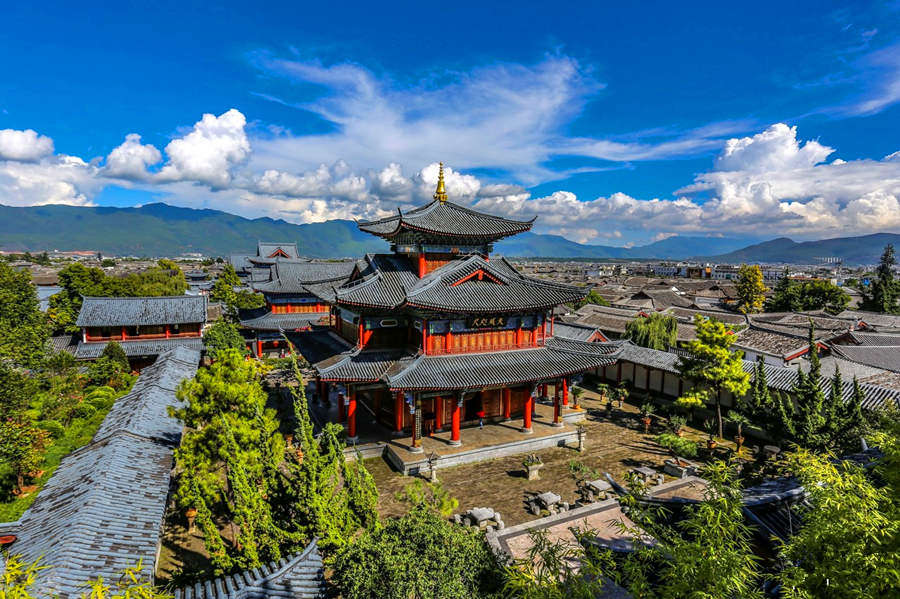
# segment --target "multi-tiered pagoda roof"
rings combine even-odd
[[[398,214],[378,220],[358,223],[360,230],[382,237],[392,242],[407,234],[410,238],[423,237],[416,234],[425,234],[431,237],[447,237],[458,241],[469,239],[474,243],[486,240],[494,241],[530,230],[536,218],[526,221],[516,221],[475,211],[446,200],[437,199],[427,204],[404,213],[398,207]]]
[[[581,299],[585,294],[582,288],[529,277],[520,273],[506,259],[488,260],[476,254],[450,262],[420,279],[411,260],[403,255],[366,255],[363,267],[354,280],[334,291],[335,302],[340,305],[396,310],[405,307],[428,310],[470,313],[495,312],[518,312],[523,310],[549,308]]]

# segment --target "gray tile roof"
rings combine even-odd
[[[324,283],[328,283],[327,287],[340,286],[349,278],[356,265],[356,261],[323,262],[301,261],[286,261],[282,260],[275,263],[271,268],[271,280],[254,284],[254,289],[261,292],[270,293],[311,293],[310,286]]]
[[[332,331],[328,329],[319,328],[314,330],[296,333],[286,333],[287,337],[296,347],[299,352],[309,363],[314,364],[347,351],[352,347],[350,343],[340,337]]]
[[[851,361],[893,372],[900,372],[900,347],[896,346],[850,345],[834,345],[831,350],[837,355]]]
[[[169,351],[177,347],[184,347],[196,351],[201,351],[205,348],[201,337],[185,337],[181,338],[122,341],[117,341],[128,357],[149,356],[155,356]],[[99,358],[106,346],[107,342],[79,342],[75,351],[75,358],[86,360]]]
[[[207,296],[179,296],[143,297],[85,297],[76,323],[77,327],[93,327],[205,323],[207,319]]]
[[[605,344],[593,344],[598,346],[621,347],[621,351],[614,355],[617,359],[668,372],[678,374],[677,362],[679,357],[677,353],[644,348],[627,341],[618,341]],[[900,405],[900,390],[864,383],[860,383],[865,395],[863,409],[876,409],[887,404]],[[785,392],[791,392],[797,381],[797,367],[779,367],[765,364],[766,380],[770,388]],[[823,391],[828,395],[831,391],[831,372],[823,367],[821,384]],[[853,393],[852,379],[845,378],[843,382],[843,396],[848,399]],[[751,375],[751,381],[755,371],[756,362],[743,360],[743,370]]]
[[[380,380],[385,373],[396,361],[409,354],[404,350],[355,350],[348,353],[340,354],[317,363],[315,367],[322,379],[330,381],[347,381],[372,382]]]
[[[405,230],[409,230],[459,238],[498,239],[530,230],[535,219],[528,221],[516,221],[475,211],[449,201],[442,202],[436,200],[425,205],[404,213],[399,210],[397,215],[374,221],[358,223],[360,230],[383,237],[389,238]]]
[[[325,590],[322,559],[317,547],[317,543],[314,539],[303,551],[259,567],[220,578],[197,583],[192,586],[176,590],[174,594],[175,599],[312,599],[324,596]]]
[[[299,252],[296,243],[290,242],[286,243],[264,242],[258,242],[256,257],[266,258],[270,257],[279,250],[281,250],[286,254],[289,259],[295,259],[299,258]]]
[[[550,307],[579,300],[587,294],[587,289],[529,277],[521,274],[504,258],[487,261],[479,255],[473,255],[465,259],[454,261],[428,274],[407,291],[406,302],[410,306],[439,310],[446,309],[463,312],[497,312]],[[474,277],[458,284],[461,279],[479,272],[483,273],[482,279]]]
[[[50,345],[55,352],[64,351],[73,354],[75,353],[78,342],[78,337],[74,335],[63,335],[61,336],[54,336],[49,339]]]
[[[568,323],[560,321],[556,321],[553,325],[554,336],[564,338],[572,339],[580,341],[588,341],[596,334],[600,332],[600,328],[576,323]]]
[[[345,304],[386,308],[396,308],[405,301],[407,289],[411,289],[420,280],[408,257],[394,254],[367,254],[365,258],[365,267],[360,270],[359,278],[349,282],[336,290],[336,302]]]
[[[847,334],[855,344],[865,346],[900,346],[900,335],[866,333],[857,331],[853,331]]]
[[[367,267],[361,271],[361,277],[336,290],[336,302],[345,304],[395,309],[405,305],[419,308],[471,313],[515,311],[523,309],[544,308],[581,299],[587,293],[586,289],[528,277],[518,272],[512,264],[501,258],[489,262],[477,254],[450,262],[420,279],[410,260],[406,256],[390,255],[367,256]],[[458,282],[479,272],[483,273],[481,280],[475,276],[458,284]]]
[[[42,556],[42,563],[50,567],[37,573],[37,596],[79,597],[85,590],[82,583],[99,575],[108,580],[143,560],[143,574],[152,580],[159,543],[160,529],[165,512],[172,462],[172,436],[178,426],[162,413],[166,402],[174,403],[173,380],[193,375],[200,353],[179,349],[162,356],[139,379],[129,396],[116,403],[92,441],[64,458],[33,504],[18,521],[15,541],[9,550],[30,561]]]
[[[330,312],[316,312],[314,313],[292,313],[280,314],[266,313],[257,317],[244,320],[241,320],[241,326],[251,329],[271,331],[292,330],[309,327],[311,323],[315,323],[328,318]]]
[[[546,380],[588,371],[615,362],[615,356],[604,352],[603,344],[593,344],[555,338],[550,338],[544,347],[538,348],[474,354],[420,355],[411,360],[398,362],[386,375],[386,383],[393,389],[461,389]]]
[[[753,325],[739,332],[732,347],[775,355],[784,359],[808,349],[808,337],[799,336],[760,328]]]

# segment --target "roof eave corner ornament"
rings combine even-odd
[[[443,164],[441,161],[439,164],[439,175],[436,190],[433,196],[434,199],[442,203],[447,202],[447,194],[445,190],[444,178],[443,169]]]

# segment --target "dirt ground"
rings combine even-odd
[[[545,465],[540,471],[541,480],[527,481],[522,466],[523,455],[513,456],[438,470],[438,478],[447,491],[459,501],[459,512],[475,507],[489,507],[500,512],[507,525],[515,525],[535,518],[525,510],[523,499],[527,491],[551,491],[561,496],[563,500],[573,502],[576,498],[576,485],[568,466],[570,460],[575,460],[601,472],[609,472],[618,482],[624,482],[624,475],[631,469],[638,466],[660,466],[669,455],[653,441],[654,431],[645,436],[636,407],[626,404],[614,410],[611,419],[607,416],[598,397],[589,391],[581,398],[581,404],[587,411],[585,425],[587,430],[586,449],[582,454],[574,448],[551,448],[536,452]],[[395,495],[411,482],[413,478],[395,473],[383,459],[367,460],[366,465],[376,481],[379,492],[379,510],[382,516],[399,516],[408,509],[408,505],[396,499]],[[689,430],[685,436],[700,438],[700,432]]]

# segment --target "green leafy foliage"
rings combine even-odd
[[[128,297],[149,296],[182,295],[187,289],[186,279],[179,266],[171,260],[163,259],[155,266],[139,273],[132,273],[122,277],[109,276],[101,268],[87,267],[79,263],[72,264],[59,271],[59,285],[63,290],[50,297],[48,313],[55,329],[61,332],[76,332],[75,321],[80,310],[83,296],[105,297],[110,296],[124,296]]]
[[[445,518],[450,516],[458,509],[459,501],[450,495],[440,482],[431,483],[420,479],[416,479],[395,495],[398,500],[414,506],[423,506],[434,511]]]
[[[655,440],[657,444],[664,448],[669,450],[677,456],[687,458],[695,458],[698,452],[697,445],[694,441],[680,437],[675,434],[669,433],[664,433],[657,436]]]
[[[767,311],[783,312],[798,311],[824,310],[831,314],[836,314],[844,310],[849,303],[850,296],[839,287],[824,279],[798,281],[790,278],[786,271],[784,276],[778,281],[773,289],[773,295],[766,307]]]
[[[764,284],[762,271],[759,265],[750,265],[742,264],[739,270],[737,282],[736,281],[737,307],[738,311],[744,314],[760,312],[762,309],[766,291],[769,291]]]
[[[139,560],[136,565],[122,571],[118,577],[111,580],[105,580],[101,577],[84,582],[85,591],[82,595],[82,599],[171,599],[173,596],[153,586],[151,582],[143,578],[143,564]],[[4,571],[0,579],[0,599],[36,599],[39,595],[32,590],[40,570],[52,569],[52,566],[40,565],[40,559],[33,562],[27,562],[17,555],[12,555],[6,562]]]
[[[0,462],[10,467],[16,480],[16,487],[20,492],[27,477],[39,467],[43,460],[43,451],[47,444],[48,433],[27,421],[18,421],[10,418],[0,421]]]
[[[743,354],[739,351],[731,351],[730,347],[734,341],[734,334],[723,322],[703,319],[698,314],[693,321],[696,327],[696,338],[687,344],[688,356],[680,358],[678,366],[681,375],[697,384],[704,385],[713,389],[720,439],[723,435],[723,422],[720,392],[726,390],[736,397],[744,395],[750,388],[749,374],[743,371]]]
[[[6,360],[18,365],[32,367],[40,363],[44,356],[45,347],[49,334],[49,327],[45,316],[40,310],[36,290],[32,284],[29,272],[16,271],[5,262],[0,262],[0,361]]]
[[[677,322],[674,317],[655,312],[646,317],[636,317],[627,323],[624,337],[643,347],[660,350],[665,350],[676,345],[677,339]]]
[[[236,325],[230,322],[220,321],[212,325],[204,334],[204,343],[208,352],[213,359],[217,359],[219,353],[228,350],[236,350],[242,353],[247,354],[246,342],[240,333]]]
[[[758,586],[761,573],[751,547],[751,532],[743,518],[741,492],[733,470],[721,461],[707,466],[702,475],[709,483],[702,502],[685,508],[683,518],[673,526],[662,511],[639,502],[644,490],[639,484],[622,500],[634,525],[620,524],[621,532],[634,537],[635,552],[613,558],[612,554],[590,543],[595,533],[589,529],[575,529],[577,544],[560,542],[550,543],[544,535],[536,534],[530,555],[507,568],[507,596],[531,599],[589,599],[606,596],[612,582],[624,587],[632,596],[644,599],[681,599],[687,597],[706,598],[763,599]],[[640,542],[653,539],[652,545]]]
[[[897,263],[893,244],[887,244],[885,248],[876,271],[876,280],[871,284],[869,289],[863,291],[864,300],[862,305],[863,309],[893,314],[900,313],[900,306],[897,301],[900,297],[900,281],[895,280],[893,270]]]
[[[389,520],[382,528],[366,532],[338,553],[334,562],[333,580],[345,599],[469,599],[486,596],[499,590],[501,565],[486,543],[482,532],[469,528],[454,525],[443,519],[434,511],[421,505],[415,507],[403,517]]]
[[[610,304],[607,300],[600,295],[597,291],[592,289],[585,297],[578,301],[573,303],[573,308],[577,310],[586,305],[590,304],[604,306],[609,306]]]
[[[176,395],[187,406],[170,412],[188,427],[174,456],[180,470],[176,498],[181,507],[198,509],[198,521],[217,573],[258,566],[261,562],[280,559],[282,546],[290,541],[288,532],[275,521],[272,508],[266,497],[278,487],[278,467],[283,459],[285,447],[273,409],[266,409],[266,397],[259,380],[259,367],[255,361],[246,361],[240,352],[228,350],[220,353],[217,361],[208,368],[200,368],[194,379],[181,382]],[[227,538],[215,523],[221,520],[230,523]]]
[[[896,485],[900,468],[896,420],[892,432],[878,437],[879,445],[886,454],[880,470],[888,484],[882,486],[874,484],[860,467],[848,462],[835,462],[827,456],[801,449],[789,456],[786,469],[802,482],[809,495],[807,501],[810,508],[803,510],[803,527],[781,548],[789,566],[779,576],[786,597],[801,599],[834,599],[850,597],[868,599],[894,596],[900,584],[900,489]]]
[[[235,287],[243,285],[231,264],[227,264],[215,282],[210,293],[210,301],[222,303],[225,307],[225,315],[231,322],[237,322],[239,310],[259,308],[265,305],[265,298],[260,294],[249,291],[235,291]]]

